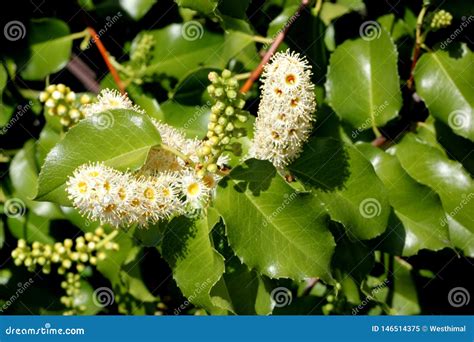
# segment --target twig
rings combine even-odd
[[[265,65],[270,59],[284,39],[290,27],[294,21],[294,16],[298,17],[299,15],[308,4],[310,0],[302,0],[299,7],[295,13],[287,22],[284,27],[282,31],[279,32],[277,36],[257,67],[252,73],[240,90],[241,93],[245,93],[249,91],[255,81],[258,79],[262,72]]]
[[[123,84],[117,71],[110,61],[109,58],[108,53],[101,41],[99,36],[96,32],[92,27],[88,27],[89,33],[90,31],[91,38],[96,44],[114,80],[119,90],[122,94],[125,94],[125,88]]]
[[[416,26],[416,36],[415,45],[412,58],[412,63],[410,71],[410,76],[407,82],[407,86],[410,90],[413,89],[414,70],[420,54],[422,45],[423,47],[424,40],[421,32],[425,15],[428,7],[424,4],[418,16]]]

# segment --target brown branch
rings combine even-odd
[[[99,36],[93,28],[89,26],[88,30],[91,36],[91,38],[96,44],[114,80],[119,90],[122,94],[125,94],[125,88],[123,84],[117,71],[110,61],[109,58],[108,53],[106,49],[102,43]]]
[[[299,7],[293,16],[289,18],[282,31],[280,31],[270,47],[263,57],[260,63],[252,73],[240,90],[241,93],[245,93],[249,91],[253,84],[259,77],[263,71],[265,65],[276,51],[281,43],[282,43],[291,25],[295,22],[294,17],[298,17],[305,7],[309,4],[309,0],[302,0]]]

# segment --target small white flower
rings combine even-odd
[[[127,109],[135,111],[142,114],[145,112],[138,106],[133,104],[126,94],[122,94],[118,90],[104,89],[100,93],[97,97],[97,102],[89,104],[84,104],[81,108],[86,118],[95,114],[114,109]]]
[[[184,173],[181,179],[182,192],[186,199],[186,203],[192,208],[202,208],[209,198],[209,194],[210,190],[206,185],[203,179],[199,178],[194,172],[188,172]]]

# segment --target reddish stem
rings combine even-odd
[[[88,30],[91,36],[91,39],[96,43],[97,47],[103,58],[119,90],[122,94],[125,94],[125,88],[123,84],[117,71],[110,61],[109,58],[108,53],[106,49],[102,43],[99,36],[96,32],[93,27],[88,27]]]
[[[283,41],[290,27],[296,20],[292,19],[296,16],[298,17],[302,11],[308,4],[310,0],[302,0],[299,7],[293,16],[289,18],[282,31],[280,31],[270,47],[263,57],[261,61],[254,71],[253,70],[250,76],[240,90],[241,93],[245,93],[249,91],[253,84],[258,79],[261,74],[266,63],[267,63]]]
[[[410,72],[410,76],[407,82],[407,86],[409,90],[413,89],[414,71],[417,62],[420,54],[421,46],[418,44],[416,44],[414,50],[412,58],[412,62]]]

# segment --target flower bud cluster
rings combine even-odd
[[[249,153],[249,157],[271,161],[278,169],[282,169],[299,156],[304,143],[309,137],[314,119],[313,114],[316,108],[314,86],[311,81],[311,67],[306,59],[298,54],[288,50],[274,55],[270,63],[265,66],[263,76],[263,84],[261,88],[261,100],[257,117],[254,128],[254,138]]]
[[[86,94],[79,96],[68,87],[63,84],[53,84],[47,87],[45,91],[41,92],[39,98],[41,102],[45,104],[47,114],[51,116],[55,116],[59,117],[61,125],[68,128],[76,124],[80,120],[84,118],[84,114],[80,108],[83,105],[91,103],[91,98]]]
[[[433,30],[444,28],[450,26],[452,21],[453,17],[450,13],[444,10],[438,10],[434,15],[430,25]]]
[[[81,279],[80,275],[70,272],[66,274],[65,280],[61,282],[61,288],[63,288],[66,294],[60,297],[60,302],[68,309],[62,315],[74,315],[79,313],[83,313],[86,309],[86,306],[83,304],[77,304],[77,299],[80,295]]]
[[[104,250],[117,250],[118,246],[115,242],[108,241],[103,228],[99,227],[93,233],[89,232],[82,236],[78,237],[74,240],[70,239],[66,239],[62,242],[57,242],[52,245],[48,244],[44,244],[37,241],[33,242],[31,247],[22,239],[18,240],[17,248],[13,250],[11,255],[14,259],[14,263],[18,266],[23,265],[27,267],[29,271],[33,272],[39,266],[43,273],[47,274],[51,273],[53,264],[58,266],[57,273],[64,274],[68,271],[75,270],[82,272],[88,264],[92,265],[96,265],[98,259],[105,258]]]
[[[208,77],[212,84],[207,87],[208,94],[216,101],[212,107],[208,125],[207,140],[204,141],[199,151],[200,156],[207,160],[204,164],[208,172],[215,172],[218,170],[217,159],[222,153],[226,145],[228,145],[233,137],[241,137],[246,132],[241,128],[239,128],[239,123],[245,123],[248,119],[248,112],[243,110],[245,103],[243,96],[239,91],[239,83],[229,70],[223,70],[220,76],[217,72],[210,72]]]

